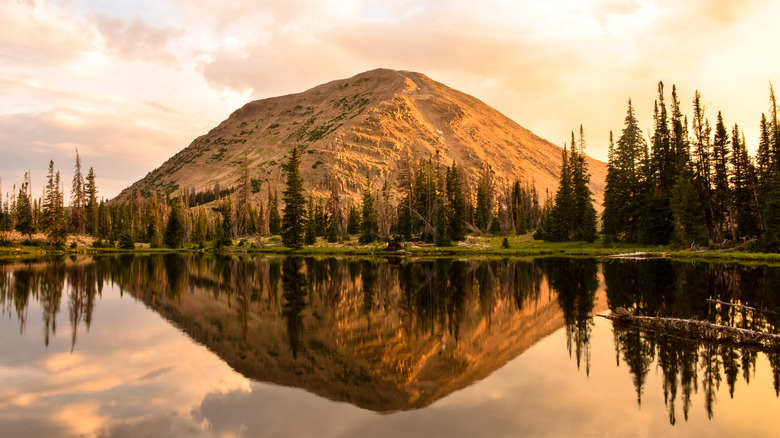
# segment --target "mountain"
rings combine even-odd
[[[444,165],[458,164],[475,183],[484,165],[491,166],[497,186],[507,185],[518,179],[535,184],[542,203],[547,190],[556,191],[561,161],[561,148],[546,141],[479,100],[415,72],[376,69],[347,79],[333,81],[300,93],[254,101],[237,110],[227,119],[118,195],[116,201],[128,201],[136,190],[148,197],[153,190],[171,193],[181,190],[202,192],[212,190],[217,183],[223,188],[238,185],[242,161],[247,158],[252,179],[261,183],[253,201],[264,200],[268,186],[282,191],[285,179],[282,167],[290,150],[295,146],[305,147],[301,168],[306,188],[316,197],[329,195],[331,183],[336,183],[345,198],[358,199],[368,174],[376,188],[385,182],[395,183],[394,172],[404,149],[408,147],[412,160],[431,159]],[[592,189],[599,211],[602,202],[606,168],[605,163],[588,158]]]

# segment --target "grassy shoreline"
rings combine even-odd
[[[466,241],[450,247],[440,247],[414,242],[404,243],[404,251],[386,251],[387,243],[383,242],[360,246],[355,240],[330,244],[321,239],[314,245],[295,250],[283,247],[277,237],[256,237],[234,240],[234,245],[217,249],[211,243],[201,247],[191,244],[179,249],[138,247],[133,250],[125,250],[117,248],[96,248],[79,244],[75,249],[59,249],[48,247],[39,242],[33,245],[24,245],[20,241],[10,246],[0,246],[0,258],[30,257],[52,255],[69,255],[124,254],[131,253],[144,254],[201,252],[235,254],[317,255],[419,257],[455,256],[468,257],[492,256],[507,257],[540,257],[551,256],[605,258],[622,254],[641,253],[641,257],[666,257],[678,260],[703,260],[725,262],[758,263],[780,263],[780,254],[722,250],[684,251],[671,249],[667,246],[650,246],[619,244],[604,244],[600,239],[592,243],[580,242],[546,242],[533,240],[530,235],[513,236],[468,237]],[[503,237],[507,237],[510,248],[502,248]]]

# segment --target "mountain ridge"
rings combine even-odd
[[[253,197],[252,202],[263,201],[268,188],[280,191],[285,187],[283,165],[291,148],[300,145],[304,150],[301,167],[306,189],[315,197],[326,197],[334,183],[346,199],[358,200],[368,176],[376,188],[384,182],[395,183],[394,171],[405,148],[413,160],[430,159],[442,165],[459,164],[473,184],[479,176],[483,165],[489,166],[499,187],[508,186],[516,179],[535,186],[543,203],[546,191],[555,192],[561,161],[561,148],[538,136],[478,99],[433,80],[421,73],[386,69],[374,69],[346,79],[333,80],[302,92],[252,101],[237,109],[225,120],[118,195],[116,201],[130,201],[136,189],[145,197],[155,190],[171,194],[187,191],[202,192],[212,190],[217,183],[222,188],[237,186],[244,156],[249,163],[251,178],[260,183],[260,189]],[[590,187],[599,210],[602,203],[606,164],[587,156],[588,165],[592,176]]]

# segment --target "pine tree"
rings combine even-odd
[[[331,182],[331,191],[330,196],[326,205],[327,228],[326,235],[327,240],[332,243],[337,241],[338,237],[341,233],[342,219],[342,214],[340,204],[340,198],[337,184],[335,180]]]
[[[278,203],[278,195],[275,191],[273,195],[271,194],[270,185],[268,191],[269,227],[269,231],[271,235],[281,235],[281,217],[279,212]]]
[[[108,238],[111,232],[111,224],[110,213],[107,208],[105,204],[103,199],[101,199],[99,204],[98,211],[98,237],[102,239]]]
[[[163,224],[157,192],[155,190],[152,194],[150,202],[146,204],[145,219],[147,226],[147,234],[149,242],[153,248],[162,246],[163,228]],[[109,237],[110,231],[103,230],[103,237]],[[101,199],[101,204],[103,203]]]
[[[588,171],[584,153],[585,145],[584,131],[582,125],[580,125],[580,134],[579,144],[576,148],[574,136],[572,132],[572,150],[570,160],[572,183],[572,204],[573,210],[571,216],[572,222],[569,228],[572,232],[572,240],[583,240],[591,242],[595,239],[597,234],[596,225],[597,220],[595,209],[593,205],[592,193],[588,185],[590,181],[590,175]]]
[[[366,185],[363,192],[361,221],[359,243],[363,244],[367,244],[375,241],[378,231],[377,216],[377,212],[374,206],[374,199],[371,193],[371,186],[370,179],[367,177]]]
[[[462,191],[462,183],[459,169],[457,163],[453,162],[452,166],[447,170],[446,177],[446,193],[447,199],[446,210],[447,216],[446,221],[448,224],[448,237],[455,241],[461,241],[465,239],[465,204]]]
[[[708,121],[704,115],[704,107],[701,101],[701,97],[700,92],[696,91],[693,103],[693,109],[694,111],[692,125],[693,133],[693,145],[692,158],[695,184],[703,210],[703,217],[708,236],[711,239],[716,238],[715,233],[714,208],[712,196],[712,168],[711,157],[712,151],[711,128]]]
[[[758,183],[761,188],[768,186],[771,177],[773,165],[773,159],[772,148],[770,142],[770,129],[765,114],[762,114],[760,124],[760,129],[759,140],[756,158]]]
[[[18,193],[16,201],[16,222],[15,229],[20,233],[28,236],[28,240],[32,240],[32,235],[35,231],[32,205],[31,201],[31,197],[29,193],[30,181],[29,173],[25,173],[23,182]]]
[[[305,229],[305,233],[304,240],[306,245],[313,245],[316,243],[317,231],[317,224],[316,209],[314,201],[312,196],[310,196],[307,210],[306,214]]]
[[[397,181],[400,198],[397,215],[398,219],[398,234],[406,241],[411,240],[414,226],[413,210],[415,205],[414,192],[414,176],[409,148],[405,148],[400,160],[399,165]]]
[[[485,234],[488,230],[488,226],[490,215],[486,188],[482,180],[480,180],[477,185],[476,198],[474,216],[474,225]]]
[[[84,185],[84,190],[86,203],[85,208],[85,231],[89,234],[95,236],[97,235],[97,219],[98,207],[96,178],[93,169],[90,168],[86,178],[86,181]]]
[[[60,174],[58,171],[55,175],[53,197],[53,205],[48,228],[46,232],[49,244],[55,247],[64,247],[67,239],[68,229],[68,225],[64,205],[64,191],[61,187],[61,181]]]
[[[84,213],[85,202],[84,179],[82,175],[80,158],[77,147],[75,151],[76,155],[75,170],[72,182],[71,199],[71,219],[72,229],[75,233],[82,234],[85,232],[85,211]]]
[[[628,242],[637,242],[640,234],[640,216],[642,201],[645,195],[646,178],[645,167],[648,154],[647,145],[635,115],[630,98],[622,134],[612,149],[610,164],[608,168],[607,185],[605,191],[605,203],[603,215],[604,231],[608,238],[622,239]]]
[[[287,182],[285,190],[283,193],[285,204],[283,211],[281,226],[282,241],[285,246],[295,249],[299,249],[304,241],[305,222],[305,201],[303,184],[303,180],[300,174],[300,150],[295,146],[290,153],[290,157],[285,169],[287,173]]]
[[[723,120],[721,112],[718,112],[718,116],[712,146],[712,163],[713,167],[712,180],[712,192],[711,196],[713,205],[712,219],[713,223],[713,232],[712,236],[718,241],[723,241],[723,234],[730,207],[730,202],[731,196],[728,177],[729,173],[728,167],[730,154],[730,142],[728,133]]]
[[[732,133],[732,141],[733,151],[732,155],[730,181],[733,188],[733,205],[735,228],[735,235],[742,237],[757,236],[759,232],[759,222],[757,212],[757,203],[756,170],[748,154],[743,133],[741,140],[739,127],[735,123]]]
[[[676,162],[676,157],[672,145],[672,132],[670,131],[667,110],[664,101],[664,87],[663,82],[658,82],[658,100],[656,101],[654,115],[654,131],[651,150],[652,162],[651,167],[654,180],[655,190],[655,195],[658,196],[668,198],[675,180]]]
[[[248,153],[245,153],[243,159],[241,167],[241,182],[238,195],[237,212],[237,221],[238,235],[241,236],[250,234],[250,223],[251,219],[250,204],[250,199],[252,188],[249,168]]]
[[[55,174],[53,160],[50,160],[47,177],[47,183],[44,192],[44,199],[42,209],[40,224],[43,231],[47,233],[50,228],[54,225],[55,221],[54,215],[55,213],[57,198],[57,194],[59,187],[55,181]]]
[[[512,188],[511,200],[513,217],[515,229],[515,233],[518,235],[526,234],[528,218],[526,212],[526,199],[527,195],[523,189],[521,188],[519,180],[516,180]]]
[[[351,235],[359,234],[361,231],[361,210],[354,206],[350,206],[348,212],[348,216],[347,233]]]
[[[571,236],[572,213],[574,212],[571,167],[565,144],[562,153],[562,157],[561,174],[558,188],[555,195],[554,202],[554,206],[551,213],[550,235],[548,240],[555,241],[568,241]]]
[[[163,241],[165,245],[170,248],[178,248],[182,246],[183,240],[183,222],[182,215],[183,203],[180,198],[174,198],[171,204],[171,208],[166,227]]]

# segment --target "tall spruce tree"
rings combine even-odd
[[[32,234],[36,231],[34,223],[33,208],[31,200],[31,196],[29,192],[30,188],[30,177],[28,173],[25,172],[23,182],[19,190],[16,201],[16,221],[15,228],[20,234],[28,236],[28,240],[32,240]]]
[[[184,234],[183,219],[183,201],[179,198],[174,198],[171,203],[171,207],[164,235],[163,242],[168,248],[178,248],[182,246]]]
[[[375,241],[378,232],[377,211],[374,205],[374,198],[371,192],[371,185],[370,178],[367,176],[362,198],[360,234],[359,241],[362,244],[367,244]]]
[[[313,245],[316,243],[317,231],[317,219],[315,203],[313,198],[310,194],[308,205],[305,224],[305,231],[304,240],[306,245]]]
[[[714,209],[712,194],[712,150],[711,127],[704,114],[705,109],[701,101],[701,96],[697,89],[693,102],[693,112],[692,129],[693,133],[692,152],[692,157],[694,176],[694,181],[703,209],[703,217],[708,238],[713,240],[715,232]]]
[[[731,207],[731,196],[729,182],[730,140],[728,132],[723,120],[721,111],[718,114],[712,146],[712,195],[713,213],[712,217],[713,225],[713,232],[712,237],[719,242],[723,240]]]
[[[555,195],[554,204],[551,214],[550,232],[548,240],[555,241],[568,241],[571,236],[572,215],[574,211],[573,200],[573,193],[571,176],[571,165],[565,144],[562,153],[562,157],[561,174],[558,188]]]
[[[88,172],[84,186],[85,200],[85,231],[89,234],[95,236],[97,235],[97,219],[98,207],[96,179],[93,169],[91,167]]]
[[[68,229],[67,217],[65,212],[64,201],[64,189],[61,185],[61,178],[58,170],[55,176],[54,202],[50,224],[46,232],[49,244],[56,247],[64,247],[67,239]]]
[[[446,198],[447,196],[446,208],[448,228],[448,237],[455,241],[461,241],[465,239],[465,211],[466,207],[462,191],[462,183],[459,168],[454,161],[452,165],[447,169],[446,176]]]
[[[730,182],[732,187],[734,224],[735,236],[744,237],[759,236],[759,222],[757,213],[758,209],[757,202],[756,171],[748,153],[744,138],[736,123],[732,131],[732,146]]]
[[[270,184],[268,188],[269,232],[272,235],[281,235],[281,217],[279,212],[278,201],[278,194],[275,190],[272,195]]]
[[[646,166],[648,154],[647,146],[629,98],[627,112],[622,133],[611,153],[611,163],[608,168],[608,178],[605,193],[605,208],[603,213],[604,223],[604,233],[614,239],[622,239],[628,242],[638,242],[640,234],[640,216],[642,204],[646,190]]]
[[[584,151],[585,147],[585,139],[583,127],[580,124],[579,143],[575,146],[574,134],[572,132],[572,153],[570,159],[571,163],[572,185],[572,203],[573,209],[572,216],[572,223],[570,227],[572,233],[571,240],[583,240],[591,243],[597,237],[597,221],[596,212],[593,204],[592,193],[588,185],[590,181],[590,176],[585,159]]]
[[[285,168],[287,175],[287,183],[283,195],[285,206],[283,210],[281,225],[281,231],[283,244],[288,247],[295,249],[299,249],[304,243],[306,199],[304,195],[303,180],[300,174],[300,152],[298,147],[294,147],[291,152],[289,160]]]
[[[512,187],[511,201],[512,205],[512,210],[515,228],[515,232],[517,235],[521,235],[525,234],[527,230],[528,216],[526,212],[527,196],[526,192],[521,186],[519,180],[516,180]]]
[[[398,234],[405,241],[411,240],[414,229],[414,210],[415,204],[414,193],[414,174],[411,157],[408,146],[402,154],[399,163],[397,177],[397,181],[400,198],[397,215],[398,219]]]
[[[75,152],[76,156],[75,161],[75,169],[72,184],[70,205],[71,209],[71,229],[76,233],[82,234],[86,231],[85,222],[85,213],[84,208],[86,203],[84,185],[84,179],[82,174],[80,156],[76,147]]]

